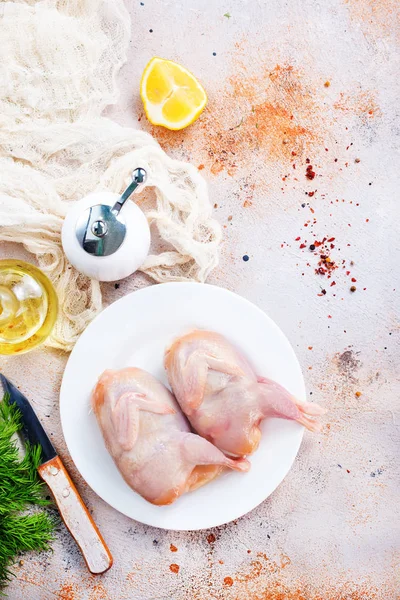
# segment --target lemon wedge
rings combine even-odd
[[[207,102],[206,92],[194,76],[186,69],[177,63],[162,58],[154,57],[147,65],[143,73],[140,86],[140,93],[148,120],[154,125],[160,125],[172,130],[181,130],[195,121],[203,110]]]

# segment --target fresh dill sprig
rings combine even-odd
[[[45,506],[50,503],[43,496],[43,484],[38,477],[37,468],[40,464],[41,448],[37,446],[25,445],[25,452],[22,456],[14,435],[21,429],[21,417],[17,408],[9,402],[7,394],[0,403],[0,596],[11,576],[10,567],[14,564],[18,555],[22,552],[34,550],[39,551],[49,549],[49,544],[53,537],[54,523],[52,518],[44,511],[36,511],[31,514],[25,514],[28,508],[36,506]]]

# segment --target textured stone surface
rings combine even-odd
[[[221,264],[210,280],[252,300],[276,320],[293,344],[303,368],[309,393],[330,410],[322,436],[306,435],[294,467],[276,492],[253,512],[234,523],[209,531],[194,533],[165,532],[133,522],[103,503],[87,486],[68,457],[59,422],[58,394],[65,358],[61,353],[41,350],[18,358],[0,359],[5,372],[35,401],[35,406],[109,544],[116,562],[110,572],[98,579],[89,575],[71,537],[60,527],[53,553],[25,558],[8,590],[11,600],[196,600],[218,599],[229,600],[391,600],[399,597],[399,416],[398,233],[395,226],[399,216],[396,171],[398,167],[398,139],[399,17],[397,0],[305,0],[161,2],[129,0],[133,27],[129,62],[120,74],[121,100],[107,113],[118,122],[151,131],[169,153],[195,163],[209,182],[210,193],[225,234]],[[153,128],[145,121],[138,93],[140,75],[146,63],[154,54],[177,60],[196,73],[209,93],[209,106],[198,122],[182,133]],[[117,291],[112,284],[104,287],[107,303],[148,282],[141,276],[122,282]],[[329,274],[317,274],[322,246],[311,252],[310,243],[333,238],[324,254],[340,267]],[[12,246],[1,248],[2,255],[17,254]]]

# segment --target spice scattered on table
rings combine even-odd
[[[180,568],[178,564],[177,564],[174,563],[169,566],[170,571],[176,574],[178,573]]]
[[[311,164],[309,164],[306,169],[306,177],[307,179],[312,180],[314,179],[316,174],[313,170],[313,168]]]
[[[325,254],[321,254],[320,259],[318,263],[319,267],[315,269],[315,272],[320,275],[327,275],[328,279],[332,276],[331,275],[332,271],[338,268],[337,264],[330,257]]]

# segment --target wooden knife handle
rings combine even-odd
[[[61,516],[67,528],[75,540],[81,551],[90,572],[94,574],[99,574],[108,570],[113,565],[113,559],[98,529],[71,479],[60,458],[56,456],[55,458],[41,465],[38,470],[39,474],[49,487],[53,495]]]

